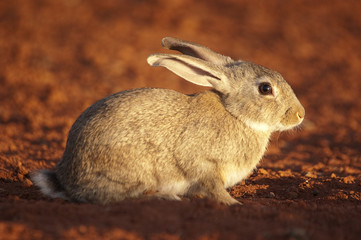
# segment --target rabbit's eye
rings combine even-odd
[[[272,86],[269,83],[265,82],[260,84],[258,89],[259,89],[260,94],[265,95],[271,95],[273,94],[272,90]]]

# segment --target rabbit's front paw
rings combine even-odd
[[[242,203],[235,199],[231,196],[229,194],[225,189],[222,190],[225,190],[214,195],[215,199],[219,202],[226,205],[234,205],[236,204],[240,205],[244,205]]]
[[[200,190],[201,188],[202,190],[208,197],[215,200],[220,203],[227,205],[233,205],[235,204],[242,205],[242,203],[233,198],[226,190],[224,187],[224,185],[221,181],[216,178],[210,178],[200,181],[200,182],[198,186]]]

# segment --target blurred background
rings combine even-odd
[[[361,73],[361,1],[357,0],[271,0],[101,0],[57,0],[0,0],[0,235],[10,239],[18,233],[19,239],[31,236],[62,236],[66,239],[72,239],[76,236],[91,237],[100,229],[102,234],[126,235],[124,225],[137,236],[144,230],[152,233],[181,231],[184,236],[198,236],[211,232],[208,236],[235,237],[239,233],[249,234],[249,239],[271,233],[281,239],[311,239],[306,236],[318,236],[313,239],[355,239],[360,236],[361,166]],[[45,199],[32,184],[27,173],[37,168],[52,168],[62,156],[68,131],[79,114],[96,101],[110,94],[132,88],[149,87],[169,88],[185,93],[193,93],[205,89],[187,82],[163,68],[152,68],[145,61],[151,53],[170,52],[161,48],[160,41],[166,35],[199,43],[230,57],[257,63],[280,72],[290,84],[306,110],[306,119],[300,129],[283,134],[275,133],[259,171],[231,190],[231,194],[246,202],[247,207],[234,209],[195,202],[170,203],[154,202],[145,205],[136,201],[116,206],[124,221],[120,223],[118,215],[99,206],[75,205]],[[176,224],[169,230],[169,221]],[[58,212],[58,218],[53,216],[53,210]],[[141,219],[133,219],[144,212]]]

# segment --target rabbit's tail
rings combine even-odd
[[[61,198],[67,200],[69,200],[65,192],[65,190],[60,184],[58,180],[54,171],[46,170],[40,170],[31,174],[31,179],[36,186],[40,188],[40,189],[43,194],[53,198]]]

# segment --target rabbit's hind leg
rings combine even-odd
[[[181,201],[181,199],[178,195],[171,193],[153,192],[147,192],[142,196],[147,199],[161,199],[175,201]]]

